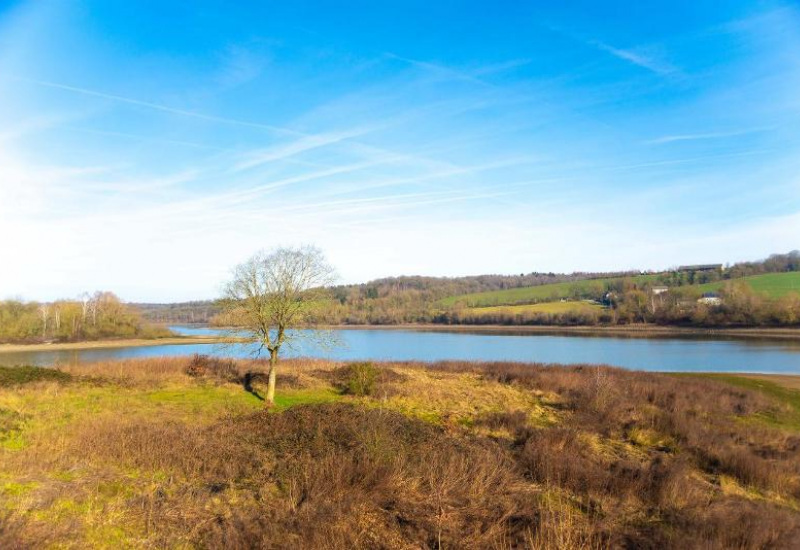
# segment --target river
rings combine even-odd
[[[305,356],[341,360],[415,360],[428,361],[451,360],[507,361],[555,363],[599,363],[633,369],[680,372],[740,372],[790,374],[800,374],[800,342],[693,338],[647,338],[603,337],[504,333],[434,332],[419,330],[371,330],[346,329],[331,331],[336,340],[333,346],[325,347],[303,341],[286,351],[285,356]],[[77,350],[15,352],[0,354],[0,364],[27,364],[49,366],[66,363],[165,356],[185,356],[198,353],[222,356],[249,357],[256,351],[254,347],[242,344],[227,346],[208,344],[186,344]],[[172,329],[179,333],[190,335],[218,333],[213,328],[177,326]]]

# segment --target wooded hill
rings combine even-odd
[[[319,314],[318,322],[336,324],[461,323],[470,324],[614,324],[634,322],[656,322],[668,324],[731,324],[722,319],[737,319],[733,324],[795,324],[795,306],[791,300],[792,292],[800,292],[800,252],[794,251],[787,254],[775,254],[764,260],[744,262],[717,269],[692,266],[665,271],[598,273],[581,272],[566,274],[535,272],[517,275],[485,275],[450,278],[413,276],[390,277],[356,285],[340,285],[331,289],[332,300]],[[215,315],[220,311],[212,300],[174,304],[135,304],[147,320],[164,323],[225,323]],[[734,293],[724,285],[741,280],[735,295],[743,298],[728,302],[748,302],[743,308],[759,313],[742,315],[695,305],[704,292]],[[559,302],[563,300],[577,302],[589,300],[604,305],[606,309],[579,307],[567,312],[563,306],[556,313],[507,311],[479,311],[482,307],[516,306]],[[671,290],[655,304],[650,295],[653,287],[666,286]],[[669,305],[656,315],[656,305]]]
[[[433,304],[439,299],[462,294],[520,288],[614,276],[618,277],[635,276],[637,272],[600,273],[580,272],[565,274],[532,272],[528,274],[512,275],[484,275],[449,278],[445,277],[403,276],[379,279],[362,284],[338,285],[331,289],[334,300],[347,309],[357,310],[362,309],[375,312],[387,309],[396,310],[398,303],[404,308],[417,308]],[[163,323],[209,323],[220,311],[214,300],[176,303],[132,303],[149,321]],[[392,317],[387,310],[386,315],[378,314],[382,319]]]

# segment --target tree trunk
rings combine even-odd
[[[270,351],[270,357],[269,362],[270,366],[268,376],[268,386],[266,398],[266,404],[269,408],[274,405],[274,399],[276,383],[276,372],[278,357],[278,350],[276,349]]]

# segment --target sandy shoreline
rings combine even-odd
[[[166,345],[205,344],[215,344],[229,342],[226,338],[214,336],[181,336],[156,339],[130,339],[110,340],[41,344],[0,344],[0,353],[22,352],[100,349],[128,347],[140,347]]]

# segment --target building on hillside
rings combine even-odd
[[[713,306],[717,306],[722,304],[722,298],[717,293],[709,292],[708,293],[704,293],[702,297],[697,300],[697,302],[703,304]]]

